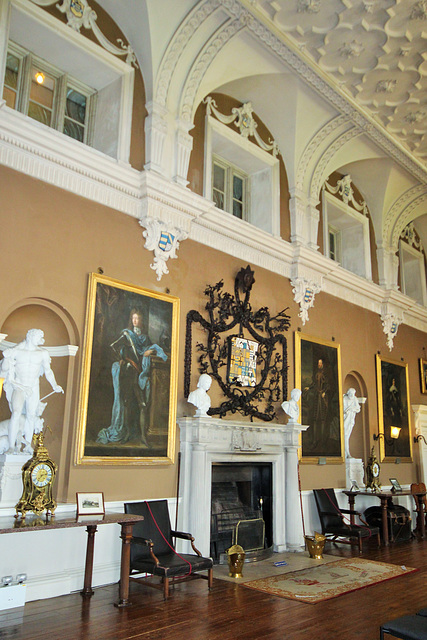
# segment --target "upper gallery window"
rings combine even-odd
[[[264,143],[256,129],[257,125],[253,117],[251,104],[247,103],[238,108],[233,108],[230,117],[219,112],[213,99],[209,96],[205,101],[207,105],[205,140],[205,156],[204,195],[213,201],[218,208],[252,224],[260,229],[275,235],[280,236],[279,170],[278,149],[275,142]],[[225,125],[232,123],[239,129],[240,133]],[[256,144],[250,141],[248,137],[254,137]]]
[[[130,46],[119,41],[117,46],[103,35],[94,11],[80,15],[77,10],[73,12],[67,3],[60,4],[50,0],[34,0],[28,3],[17,0],[8,0],[10,4],[10,20],[3,30],[3,36],[8,43],[7,53],[0,53],[4,80],[0,93],[8,108],[13,109],[17,119],[22,114],[55,130],[100,152],[125,163],[129,161],[132,119],[135,56]],[[64,140],[47,135],[38,137],[39,145],[48,144],[51,149],[56,143],[59,153],[63,152]],[[54,4],[57,12],[67,13],[67,24],[37,5],[45,7]],[[92,29],[97,43],[79,33],[80,26]],[[31,128],[21,127],[21,136],[31,135]]]
[[[95,104],[96,92],[67,74],[15,44],[10,43],[7,55],[3,97],[7,105],[52,128],[57,129],[72,138],[91,145],[91,125]]]
[[[426,277],[424,252],[420,238],[411,222],[403,231],[400,238],[399,247],[400,276],[402,292],[415,300],[423,306],[427,306]]]
[[[368,279],[372,279],[368,209],[364,200],[360,203],[355,200],[350,176],[346,175],[337,182],[335,188],[325,181],[322,194],[323,228],[324,254],[330,258],[340,263],[342,267],[358,275]]]

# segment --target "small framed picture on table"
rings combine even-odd
[[[398,492],[402,491],[402,488],[400,484],[396,478],[390,478],[389,480],[392,487],[392,491],[394,492]]]
[[[90,515],[105,515],[104,496],[102,492],[95,493],[87,492],[79,492],[76,494],[77,504],[77,516]]]

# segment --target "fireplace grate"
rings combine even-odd
[[[244,520],[240,520],[237,524],[235,528],[234,543],[239,545],[247,552],[258,551],[264,549],[265,541],[265,522],[261,517],[256,519]]]

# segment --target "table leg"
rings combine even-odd
[[[385,546],[389,545],[388,522],[387,501],[387,497],[385,497],[381,496],[382,523],[383,541]]]
[[[130,546],[132,537],[133,523],[129,523],[121,522],[121,529],[122,548],[121,557],[121,568],[119,588],[119,600],[114,606],[121,607],[129,606],[131,603],[129,600],[129,585],[130,563]]]
[[[421,536],[421,538],[425,538],[425,524],[426,512],[425,495],[424,497],[420,496],[419,505],[419,511],[417,515],[419,516],[419,524],[417,521],[417,529],[419,525],[419,532]]]
[[[97,525],[88,525],[86,530],[88,535],[87,541],[86,558],[85,568],[84,583],[84,587],[80,594],[84,597],[91,597],[94,593],[92,586],[93,561],[94,555],[94,544],[95,534],[97,530]]]
[[[350,511],[354,511],[355,501],[355,496],[350,494],[349,496],[348,494],[349,509]],[[352,512],[350,515],[350,521],[351,525],[354,525],[355,524],[355,520],[354,515]]]

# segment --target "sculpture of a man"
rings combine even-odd
[[[39,377],[44,374],[56,393],[63,393],[62,387],[57,384],[50,364],[51,360],[47,349],[43,348],[44,340],[44,331],[37,329],[32,329],[27,332],[25,340],[11,348],[4,350],[3,359],[0,364],[0,377],[4,378],[4,388],[11,412],[11,416],[8,427],[8,448],[7,453],[19,453],[21,444],[18,435],[21,429],[22,416],[25,416],[24,432],[23,436],[27,442],[31,442],[33,434],[39,430],[42,423],[40,417],[44,408],[40,402]]]
[[[300,389],[296,388],[291,391],[291,400],[283,402],[281,406],[284,411],[289,417],[288,423],[294,424],[298,422],[299,414],[299,407],[298,403],[300,399],[302,393]]]
[[[207,392],[211,388],[212,378],[207,374],[205,373],[200,375],[196,390],[191,392],[188,397],[188,402],[196,406],[197,409],[194,417],[210,417],[207,413],[211,405],[211,400]]]
[[[343,396],[344,431],[345,451],[345,457],[350,459],[349,444],[349,440],[354,426],[356,414],[360,412],[360,404],[356,396],[356,392],[354,388],[349,388]]]

